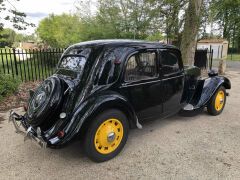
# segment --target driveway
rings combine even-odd
[[[236,71],[229,71],[228,76],[232,82],[232,89],[228,98],[225,109],[221,115],[217,116],[210,116],[205,112],[194,117],[182,117],[177,115],[173,117],[163,120],[157,120],[143,125],[143,130],[134,129],[130,133],[128,141],[124,149],[117,157],[110,161],[98,164],[90,161],[84,154],[82,150],[81,143],[77,141],[62,149],[41,149],[33,144],[31,141],[23,142],[23,137],[15,133],[12,125],[6,121],[0,121],[0,179],[94,179],[195,179],[240,179],[240,117],[239,113],[240,101],[240,73]],[[0,115],[7,119],[6,112]]]
[[[240,72],[240,61],[234,61],[228,60],[226,61],[227,67],[227,71],[230,71],[228,70],[232,71],[236,71]],[[213,60],[213,68],[217,69],[219,64],[219,60]]]

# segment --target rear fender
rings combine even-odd
[[[231,89],[231,84],[229,79],[225,77],[221,76],[213,76],[215,77],[210,77],[204,80],[200,80],[199,82],[200,86],[197,88],[193,98],[190,103],[191,104],[193,105],[194,109],[202,108],[203,107],[207,105],[212,96],[214,96],[215,93],[221,85],[227,89]]]
[[[66,136],[62,142],[63,143],[68,141],[74,137],[77,133],[81,131],[81,128],[83,128],[86,122],[88,125],[96,115],[105,110],[111,108],[117,108],[124,112],[127,116],[129,120],[130,126],[131,127],[136,127],[141,128],[141,126],[138,122],[138,120],[135,112],[133,108],[128,101],[124,97],[119,94],[113,93],[115,94],[106,94],[95,96],[82,103],[77,109],[72,117],[72,118],[64,130],[66,134]]]

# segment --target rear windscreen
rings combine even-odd
[[[66,69],[76,71],[82,71],[87,60],[91,52],[91,48],[85,48],[81,49],[73,49],[65,53],[63,57],[61,59],[59,64],[59,68],[64,69]]]

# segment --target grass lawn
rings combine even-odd
[[[236,61],[240,61],[240,54],[232,54],[234,55],[228,54],[227,59],[228,60]],[[232,59],[231,57],[232,55]]]

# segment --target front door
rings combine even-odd
[[[161,91],[162,87],[161,80],[159,74],[158,63],[158,59],[159,59],[157,50],[144,50],[132,54],[128,59],[126,65],[124,75],[123,74],[124,83],[122,84],[121,91],[128,99],[133,106],[135,110],[140,121],[158,116],[160,116],[163,110],[162,99],[162,95]]]
[[[163,108],[164,114],[168,115],[171,114],[176,113],[181,107],[181,100],[183,92],[184,80],[184,72],[182,63],[181,59],[181,55],[179,51],[177,50],[171,50],[167,49],[165,50],[160,50],[160,73],[163,85],[162,93],[164,94],[163,99]]]

